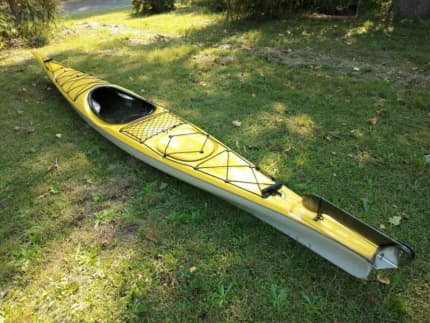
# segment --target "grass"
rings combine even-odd
[[[128,10],[101,11],[67,17],[59,25],[51,44],[40,51],[74,67],[127,87],[167,107],[205,129],[301,193],[317,192],[378,228],[382,223],[388,235],[412,245],[418,258],[404,269],[378,273],[392,282],[388,285],[378,283],[375,272],[367,282],[354,279],[287,237],[227,203],[157,171],[122,152],[88,127],[67,105],[25,48],[0,52],[0,128],[2,138],[0,164],[0,322],[49,321],[232,321],[425,322],[430,316],[429,216],[430,202],[429,126],[430,42],[428,31],[421,25],[392,26],[367,22],[317,22],[293,18],[265,23],[225,23],[222,16],[205,14],[182,8],[170,14],[135,19]],[[388,224],[391,216],[402,216],[400,226]],[[232,126],[232,120],[241,120],[241,127]],[[379,121],[373,126],[367,120],[376,117]]]

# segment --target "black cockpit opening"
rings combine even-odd
[[[102,86],[96,88],[89,93],[88,100],[90,107],[94,113],[98,115],[99,118],[108,123],[115,124],[124,124],[148,115],[154,112],[156,108],[154,105],[132,94],[124,91],[115,87],[107,86]]]

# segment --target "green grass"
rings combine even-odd
[[[430,91],[430,37],[424,25],[389,26],[367,22],[317,22],[293,18],[265,23],[225,23],[222,16],[204,14],[183,8],[165,15],[135,19],[127,10],[112,10],[72,16],[61,22],[50,45],[40,50],[74,68],[88,72],[135,91],[194,122],[301,193],[317,192],[374,226],[384,224],[389,235],[413,245],[418,259],[401,270],[381,272],[392,282],[386,286],[377,281],[375,272],[368,281],[356,280],[287,237],[227,203],[157,171],[125,154],[88,127],[50,84],[26,48],[0,52],[0,127],[1,131],[0,180],[0,322],[54,321],[224,321],[425,322],[430,316],[430,276],[429,253],[430,165],[425,156],[430,154]],[[403,219],[399,226],[389,225],[389,217],[401,215]],[[372,127],[367,119],[377,117],[379,122]],[[241,120],[241,127],[232,126],[232,120]]]

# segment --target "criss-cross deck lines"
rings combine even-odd
[[[81,95],[85,93],[94,86],[105,85],[109,83],[105,81],[95,77],[64,66],[56,62],[54,62],[51,66],[54,79],[63,90],[70,99],[75,102]],[[49,64],[45,65],[49,68]]]
[[[190,155],[198,153],[204,153],[206,144],[208,143],[209,135],[209,134],[196,131],[191,131],[193,132],[189,132],[177,134],[171,135],[173,134],[169,134],[169,138],[164,150],[163,155],[165,157],[170,157],[174,158],[174,155],[178,156],[179,155],[190,154]],[[189,136],[199,137],[199,139],[203,139],[200,148],[196,150],[173,151],[168,150],[170,147],[172,142],[175,142],[175,139],[179,137],[183,137],[186,136],[191,137]]]
[[[257,195],[262,196],[263,189],[274,184],[274,180],[260,171],[257,167],[212,137],[208,134],[193,127],[196,131],[191,131],[178,134],[169,135],[166,145],[162,151],[155,149],[153,145],[149,144],[150,139],[164,132],[167,133],[178,126],[186,124],[192,126],[187,122],[174,114],[167,111],[134,122],[122,128],[120,132],[143,144],[156,153],[169,160],[192,168],[197,171],[216,178],[224,182],[235,186]],[[202,144],[200,150],[193,149],[189,150],[169,152],[169,146],[177,136],[201,136],[201,140]],[[203,152],[209,140],[215,141],[221,149],[199,162],[185,162],[174,157],[180,154],[194,154],[197,152]]]
[[[125,134],[142,144],[146,141],[154,136],[167,131],[182,124],[185,124],[186,122],[177,116],[167,111],[165,111],[131,123],[121,129],[120,132]]]

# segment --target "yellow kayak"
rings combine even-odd
[[[372,269],[396,268],[413,259],[414,253],[408,246],[390,238],[316,195],[307,195],[301,196],[263,172],[252,163],[198,127],[175,114],[146,100],[129,90],[65,66],[51,59],[44,59],[36,53],[33,53],[36,58],[57,88],[87,123],[109,140],[138,159],[164,172],[220,197],[245,210],[291,237],[357,278],[366,278]]]

